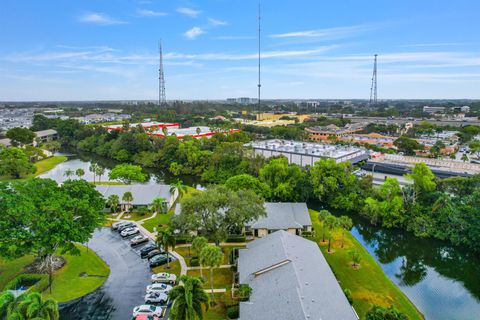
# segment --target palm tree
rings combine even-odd
[[[201,129],[202,128],[198,127],[196,129],[196,134],[199,135],[200,135],[201,131]]]
[[[362,257],[361,256],[359,252],[355,249],[350,252],[352,259],[352,265],[354,268],[358,266],[360,262]]]
[[[28,294],[24,300],[19,304],[18,309],[21,314],[25,316],[26,319],[56,320],[60,319],[59,315],[58,306],[56,301],[52,299],[43,300],[41,294],[37,292],[33,292]]]
[[[181,198],[187,191],[187,186],[183,184],[183,183],[179,178],[178,180],[170,185],[170,192],[173,193],[176,191],[178,192],[179,198]]]
[[[327,210],[320,210],[319,215],[318,213],[318,218],[322,223],[322,242],[325,242],[325,221],[327,217],[331,215],[329,211]]]
[[[111,209],[113,209],[113,211],[115,214],[118,208],[119,202],[120,201],[118,195],[114,194],[113,194],[109,196],[107,200],[107,205],[110,206]]]
[[[26,295],[22,295],[15,297],[15,295],[9,291],[5,291],[0,294],[0,319],[10,319],[10,318],[13,314],[17,312],[17,307],[21,301],[23,301]]]
[[[128,209],[130,208],[131,204],[133,201],[133,196],[131,192],[129,191],[128,191],[124,193],[122,197],[122,201],[126,202],[128,205]]]
[[[210,283],[212,295],[213,299],[215,299],[213,293],[213,268],[215,267],[219,267],[222,263],[224,259],[224,256],[220,248],[214,245],[206,245],[202,250],[200,254],[200,257],[201,263],[209,267],[210,271]]]
[[[347,216],[342,216],[338,218],[338,224],[341,226],[342,230],[342,242],[341,246],[343,249],[344,245],[344,239],[345,231],[349,231],[352,229],[353,225],[352,219]]]
[[[159,198],[161,197],[153,199],[152,204],[155,209],[156,212],[161,214],[166,213],[166,208],[165,203],[166,199],[164,198]]]
[[[66,171],[65,169],[64,176],[67,176],[65,177],[70,178],[73,174],[74,176],[74,171],[71,169],[67,169]]]
[[[75,174],[79,177],[80,177],[84,176],[85,172],[82,168],[78,168],[75,172]]]
[[[98,166],[98,164],[94,163],[92,163],[89,167],[89,171],[93,173],[93,182],[95,185],[95,179]]]
[[[194,239],[191,246],[193,250],[197,257],[199,257],[202,250],[208,243],[208,241],[205,237],[199,236]],[[200,274],[203,279],[202,267],[202,263],[200,263]]]
[[[105,172],[105,168],[99,165],[98,164],[95,170],[95,172],[98,177],[99,182],[101,182],[101,177]]]
[[[324,222],[327,226],[329,230],[329,235],[328,248],[328,252],[331,252],[331,242],[333,229],[338,225],[338,221],[336,217],[332,215],[331,215],[327,217]]]
[[[158,248],[163,247],[167,253],[167,269],[169,269],[170,268],[168,254],[170,245],[172,248],[172,250],[174,250],[176,243],[175,237],[173,236],[172,232],[168,229],[163,229],[161,230],[160,230],[157,236],[156,241]]]
[[[167,137],[168,133],[168,128],[167,127],[163,127],[162,130],[163,135],[166,137]]]
[[[209,298],[203,287],[203,279],[196,277],[190,277],[186,275],[183,275],[179,278],[180,284],[174,287],[168,294],[173,303],[171,311],[169,315],[169,319],[176,320],[190,320],[203,319],[203,305],[208,312],[209,304]]]

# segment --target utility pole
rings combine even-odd
[[[371,85],[370,96],[369,104],[372,105],[377,105],[377,58],[378,54],[375,54],[374,57],[374,67],[373,72]]]
[[[166,104],[165,84],[164,73],[163,64],[163,60],[162,45],[160,40],[159,45],[159,92],[158,105],[161,106],[165,106]]]
[[[258,110],[260,113],[261,99],[261,4],[259,0],[258,7],[258,85],[257,83],[258,89]]]

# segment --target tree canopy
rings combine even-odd
[[[35,173],[36,169],[34,165],[30,163],[27,155],[23,149],[14,147],[10,147],[6,148],[0,148],[0,175],[8,175],[14,178],[19,178],[24,175]]]
[[[144,182],[147,177],[142,171],[141,167],[137,165],[125,164],[121,164],[116,166],[110,171],[109,176],[109,180],[113,180],[117,179],[127,184],[131,184],[133,182]],[[95,172],[98,174],[98,171]]]
[[[16,128],[9,129],[6,134],[6,135],[10,140],[11,138],[12,145],[16,146],[21,145],[31,144],[36,136],[34,132],[27,128],[16,127]]]

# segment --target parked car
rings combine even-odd
[[[141,234],[136,236],[130,240],[130,244],[131,246],[135,246],[148,241],[149,239],[145,236]]]
[[[177,276],[175,274],[164,272],[160,272],[162,273],[153,274],[151,277],[152,282],[159,283],[167,283],[172,284],[176,282],[176,280]]]
[[[139,233],[139,229],[137,227],[134,227],[125,229],[121,232],[121,236],[124,237],[125,237],[137,234]]]
[[[148,285],[146,288],[147,294],[154,292],[155,293],[161,293],[168,294],[168,292],[172,290],[173,286],[162,283],[153,283],[155,284]]]
[[[168,297],[167,293],[162,292],[150,291],[145,296],[145,303],[148,304],[157,303],[163,305],[165,305],[168,301]]]
[[[117,231],[120,232],[121,232],[126,229],[130,228],[135,227],[135,224],[132,222],[127,222],[123,224],[119,226],[118,225]]]
[[[152,251],[158,248],[157,247],[155,244],[151,243],[145,246],[140,250],[140,254],[141,258],[147,258],[148,254]]]
[[[137,317],[139,315],[150,315],[154,316],[161,317],[163,313],[163,308],[159,306],[149,305],[150,304],[146,304],[144,305],[136,306],[133,310],[133,317]]]
[[[157,249],[155,249],[151,251],[147,254],[147,258],[149,259],[153,258],[153,257],[161,254],[165,254],[166,253]]]
[[[160,317],[155,316],[151,315],[143,314],[141,314],[137,316],[133,319],[138,320],[160,320]]]
[[[119,221],[112,224],[112,229],[117,230],[118,228],[119,227],[124,224],[126,223],[130,223],[129,222],[122,220],[123,221]]]
[[[167,263],[167,258],[169,262],[173,261],[173,258],[169,255],[165,254],[161,254],[155,256],[149,260],[149,264],[150,268],[154,268],[155,267],[160,266]]]

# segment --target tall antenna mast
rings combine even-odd
[[[377,58],[378,54],[375,54],[374,57],[374,67],[373,71],[371,87],[370,94],[370,99],[369,104],[377,105]]]
[[[258,7],[258,86],[258,111],[260,111],[261,101],[261,4],[259,0]]]
[[[160,40],[159,45],[159,95],[158,102],[159,106],[164,106],[166,103],[165,84],[164,73],[163,64],[163,60],[162,45]]]

